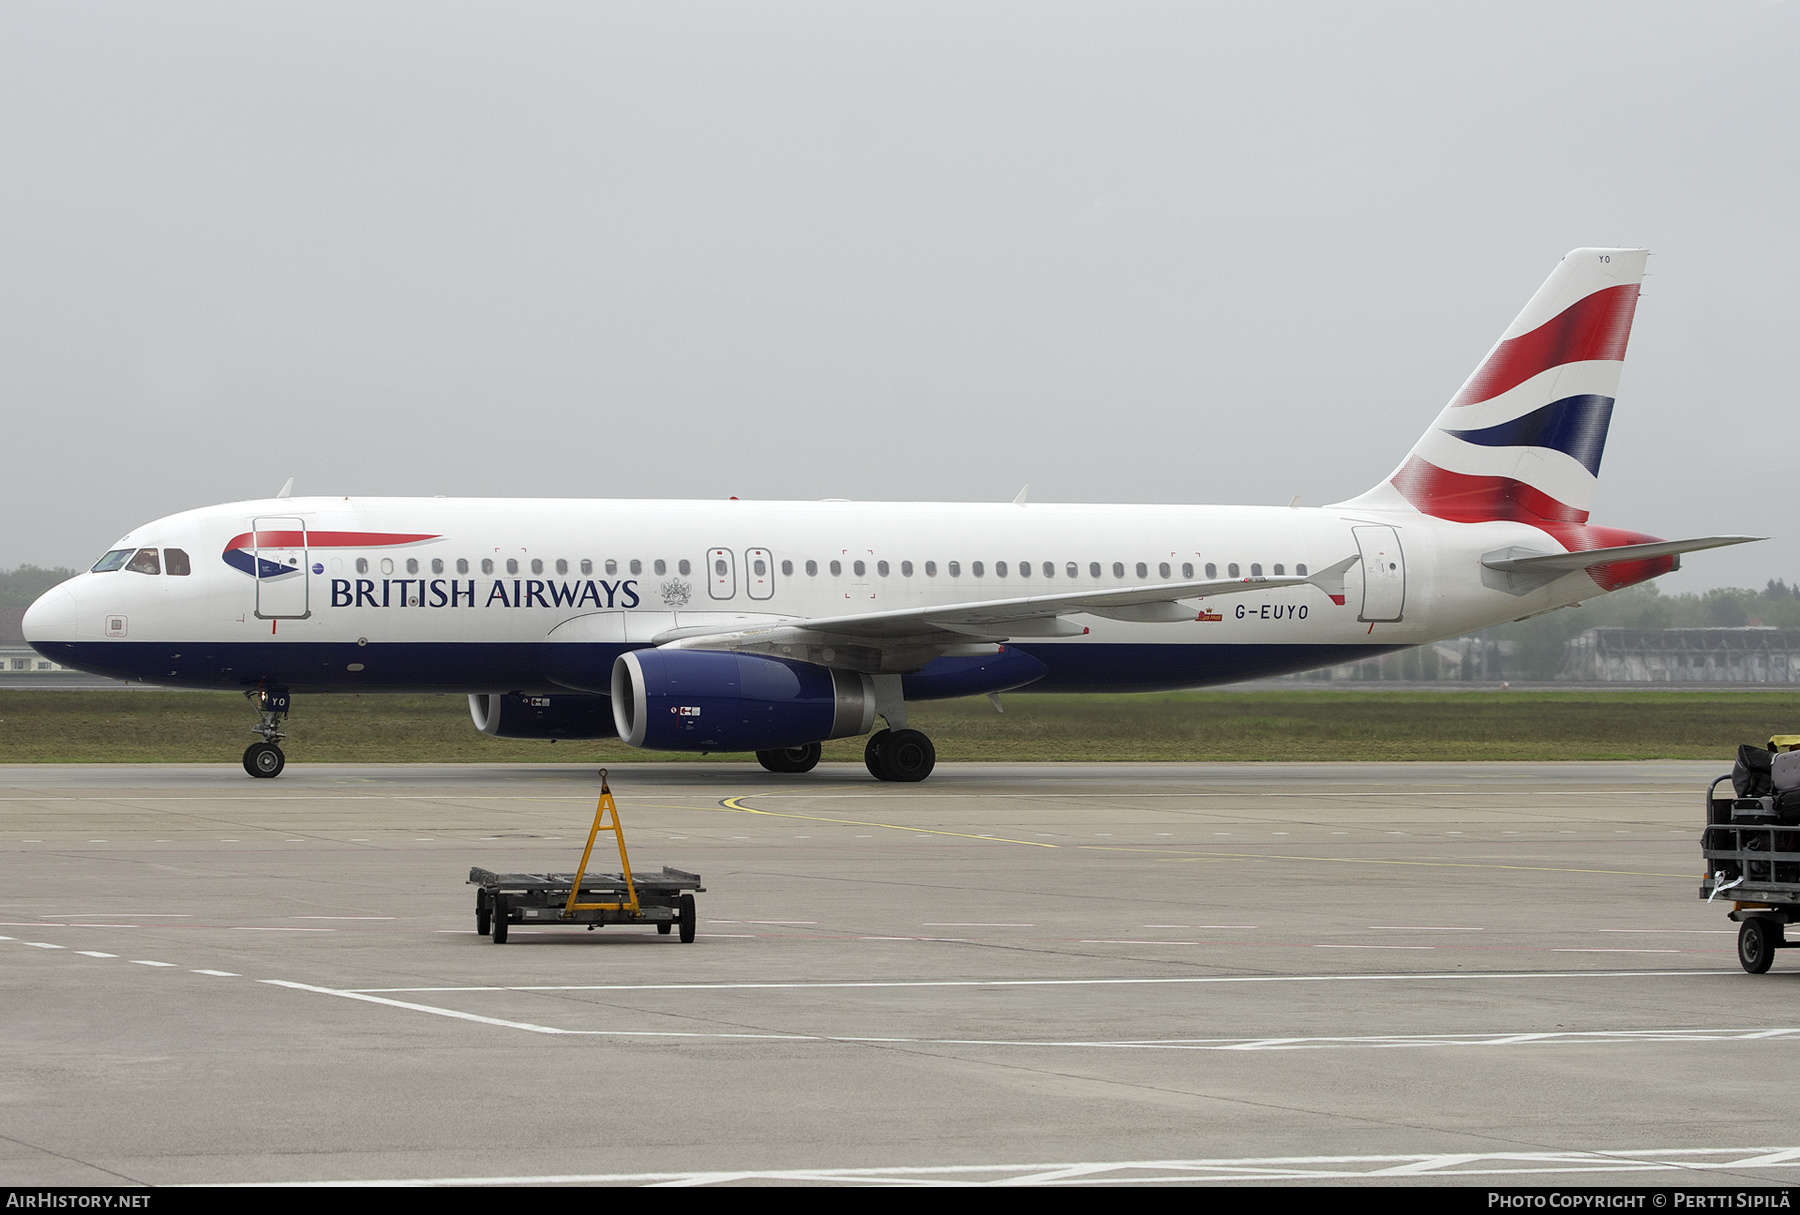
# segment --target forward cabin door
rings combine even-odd
[[[310,615],[308,553],[306,524],[301,518],[263,517],[252,520],[251,551],[255,566],[255,616],[261,620],[304,619]]]
[[[1363,603],[1358,619],[1363,622],[1396,622],[1402,620],[1405,597],[1405,563],[1398,533],[1394,527],[1370,525],[1352,528],[1362,557],[1363,587]]]

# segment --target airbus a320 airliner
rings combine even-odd
[[[85,573],[44,594],[23,619],[30,644],[61,665],[148,684],[246,690],[261,714],[243,764],[253,777],[282,771],[281,730],[296,692],[466,692],[475,726],[502,738],[623,739],[634,747],[668,751],[751,751],[773,773],[811,770],[825,740],[867,734],[866,766],[878,780],[921,781],[936,762],[930,739],[906,726],[906,702],[1012,691],[1131,691],[1194,688],[1354,661],[1574,604],[1675,570],[1679,554],[1754,539],[1729,535],[1669,541],[1587,522],[1647,254],[1645,250],[1584,248],[1568,253],[1394,472],[1360,497],[1322,508],[943,503],[321,498],[280,497],[182,512],[135,528]]]

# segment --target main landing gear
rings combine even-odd
[[[286,736],[279,726],[289,712],[289,693],[284,689],[259,688],[246,692],[246,697],[256,702],[259,714],[259,724],[251,728],[251,732],[261,735],[262,741],[250,745],[243,753],[243,766],[250,776],[260,778],[273,778],[281,773],[285,765],[285,756],[277,743]]]
[[[883,729],[870,736],[865,748],[865,763],[870,773],[880,780],[911,783],[921,781],[928,777],[935,766],[935,749],[929,738],[919,731],[910,729]]]
[[[823,746],[818,741],[793,747],[756,752],[756,758],[765,769],[773,773],[784,774],[797,774],[811,771],[820,761]]]

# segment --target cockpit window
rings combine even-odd
[[[136,555],[123,567],[129,571],[152,575],[160,575],[161,567],[158,550],[154,548],[145,548],[137,551]]]
[[[168,548],[163,551],[167,574],[173,576],[188,576],[192,572],[189,558],[185,551],[177,548]]]
[[[134,550],[130,549],[108,551],[93,567],[90,572],[109,572],[118,570],[132,554]]]

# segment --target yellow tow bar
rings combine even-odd
[[[561,919],[571,919],[575,911],[625,911],[635,919],[642,918],[636,887],[632,877],[622,826],[614,799],[607,782],[608,771],[604,768],[599,770],[601,789],[593,825]],[[604,831],[615,835],[624,883],[629,898],[628,902],[578,903],[580,889],[597,835]],[[610,826],[605,822],[610,813]]]

